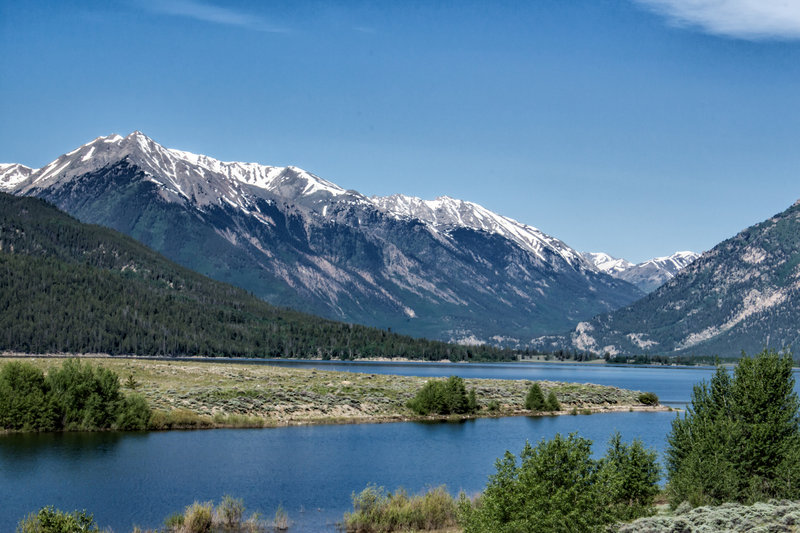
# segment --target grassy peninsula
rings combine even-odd
[[[533,382],[524,380],[464,379],[466,389],[475,391],[478,409],[475,415],[417,415],[407,404],[424,385],[432,378],[338,372],[311,368],[291,368],[257,364],[245,364],[220,361],[179,361],[99,357],[90,359],[93,364],[119,375],[122,392],[142,395],[154,412],[150,422],[151,429],[233,427],[264,427],[305,424],[381,422],[523,415],[532,414],[525,407],[525,400]],[[582,414],[626,410],[656,410],[664,407],[647,405],[639,398],[643,393],[607,386],[539,381],[544,394],[555,393],[562,410],[550,414]],[[23,361],[41,369],[46,373],[62,364],[64,358],[18,357],[2,357],[0,365],[13,361]]]

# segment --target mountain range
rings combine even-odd
[[[638,300],[645,294],[633,284],[608,274],[579,252],[535,228],[489,211],[476,203],[444,197],[429,201],[407,196],[370,197],[345,189],[299,168],[222,161],[206,156],[162,147],[140,132],[100,137],[61,156],[38,170],[16,164],[0,166],[0,188],[14,194],[43,198],[82,221],[103,225],[127,234],[178,263],[213,278],[240,286],[266,301],[332,319],[392,329],[406,334],[462,343],[492,343],[513,346],[525,345],[534,337],[567,330],[597,314],[608,312]]]
[[[585,258],[594,264],[598,269],[615,277],[632,283],[645,293],[649,293],[662,285],[697,258],[700,254],[689,251],[681,251],[669,256],[659,257],[637,264],[632,263],[624,259],[615,258],[605,253],[597,253],[587,252],[583,254]]]
[[[461,346],[396,334],[375,328],[336,322],[273,306],[239,288],[210,279],[174,263],[131,238],[108,228],[79,222],[48,203],[35,198],[17,197],[0,192],[0,310],[0,350],[28,353],[93,353],[184,356],[312,357],[333,358],[372,357],[403,357],[415,359],[488,360],[512,359],[515,353],[487,346]]]
[[[782,349],[800,345],[800,200],[788,209],[746,229],[700,256],[664,284],[644,298],[626,307],[580,323],[569,334],[541,337],[535,344],[541,349],[576,349],[609,354],[709,355],[736,356],[743,350],[752,354],[765,348]]]

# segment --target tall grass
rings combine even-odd
[[[378,533],[414,530],[434,530],[456,526],[456,513],[457,507],[455,499],[449,494],[444,486],[431,489],[422,494],[411,496],[402,488],[393,493],[387,493],[384,488],[370,484],[358,494],[353,494],[353,513],[345,513],[342,526],[347,533]]]
[[[268,531],[267,525],[260,518],[259,514],[255,513],[245,520],[245,507],[242,500],[226,495],[220,504],[216,506],[211,501],[203,503],[195,502],[187,507],[182,514],[177,512],[166,519],[164,531],[170,533],[209,533],[213,532],[238,533],[258,533]]]

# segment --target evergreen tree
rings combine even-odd
[[[619,520],[636,518],[652,513],[653,498],[658,492],[658,469],[655,452],[646,449],[637,441],[630,445],[622,444],[618,435],[613,439],[605,458],[596,461],[591,455],[591,441],[572,434],[565,438],[558,434],[550,441],[542,440],[534,447],[527,443],[521,452],[519,465],[514,455],[509,452],[496,462],[497,472],[490,477],[489,485],[474,506],[463,500],[460,505],[461,520],[465,533],[570,532],[599,532],[607,530],[607,526]]]
[[[683,418],[676,418],[669,436],[667,454],[668,489],[672,505],[688,500],[693,505],[716,504],[727,501],[750,502],[778,498],[800,498],[800,403],[793,389],[792,360],[789,354],[780,355],[773,351],[764,351],[753,358],[742,357],[732,377],[720,365],[709,384],[702,383],[694,387],[692,402]]]
[[[554,392],[550,391],[548,395],[545,403],[545,407],[547,411],[561,411],[561,406]]]
[[[546,409],[545,397],[539,384],[534,382],[530,388],[525,400],[525,408],[534,411],[542,411]]]

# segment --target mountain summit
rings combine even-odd
[[[658,257],[638,264],[634,264],[624,259],[618,259],[604,253],[585,253],[582,255],[600,270],[618,278],[632,283],[646,293],[651,292],[673,277],[681,270],[701,255],[690,251],[681,251],[665,257]]]
[[[0,167],[0,187],[15,194],[42,197],[83,221],[108,226],[128,234],[179,263],[217,279],[239,285],[267,301],[331,318],[392,329],[396,331],[450,341],[525,345],[532,337],[564,330],[596,314],[616,309],[643,296],[635,286],[607,275],[566,244],[536,229],[492,212],[476,204],[446,197],[431,201],[399,195],[372,198],[342,188],[299,168],[221,161],[210,157],[162,147],[139,131],[129,135],[100,137],[62,156],[39,170],[8,164]]]

